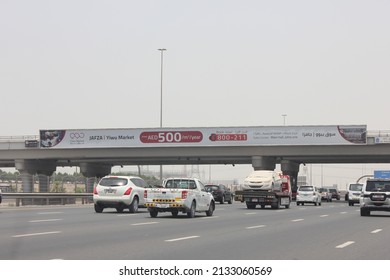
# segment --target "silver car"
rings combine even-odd
[[[93,197],[95,212],[99,213],[103,212],[104,208],[115,208],[120,214],[124,209],[128,208],[131,214],[137,212],[139,207],[144,207],[145,199],[144,197],[146,190],[149,186],[142,178],[134,176],[106,176],[101,179],[96,187],[94,188]]]
[[[306,203],[311,203],[315,205],[315,206],[320,205],[321,205],[321,195],[316,187],[312,186],[299,186],[297,192],[296,201],[297,205],[303,205]]]
[[[390,212],[390,179],[370,179],[364,184],[360,198],[360,210],[361,216],[369,216],[372,211],[383,211]]]

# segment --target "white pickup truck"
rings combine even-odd
[[[148,189],[145,193],[145,206],[147,207],[151,217],[157,217],[159,212],[171,212],[175,218],[179,212],[186,213],[189,218],[193,218],[196,212],[205,212],[207,216],[212,216],[215,209],[215,202],[212,194],[206,191],[203,183],[199,180],[195,178],[167,178],[163,184],[163,188],[156,188]]]

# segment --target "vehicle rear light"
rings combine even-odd
[[[144,198],[147,198],[147,190],[144,190]]]
[[[125,195],[130,195],[132,191],[132,190],[131,186],[130,188],[128,188],[124,194]]]
[[[93,192],[94,195],[98,195],[97,188],[95,185]]]
[[[182,199],[186,199],[188,194],[188,191],[182,191],[182,196],[181,197]]]

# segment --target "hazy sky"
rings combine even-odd
[[[165,48],[163,72],[163,127],[243,126],[268,126],[283,125],[285,113],[285,125],[333,125],[366,124],[369,130],[390,130],[389,118],[390,86],[390,0],[328,0],[324,1],[258,0],[140,0],[136,1],[68,0],[64,1],[42,0],[0,0],[0,50],[1,136],[22,135],[37,135],[40,129],[111,128],[129,128],[158,127],[160,123],[160,48]]]

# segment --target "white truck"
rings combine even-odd
[[[264,209],[266,205],[270,205],[274,209],[279,209],[281,205],[288,209],[292,200],[292,192],[290,178],[288,175],[283,175],[282,172],[267,170],[258,170],[253,172],[245,178],[243,190],[235,192],[235,200],[238,201],[245,202],[248,209],[255,209],[258,204]]]
[[[195,212],[205,212],[207,216],[212,216],[215,209],[215,202],[212,194],[206,191],[203,183],[199,180],[195,178],[168,178],[163,183],[163,188],[156,188],[148,189],[145,193],[145,206],[147,207],[151,217],[156,218],[159,212],[171,212],[172,216],[176,217],[180,212],[186,214],[190,218],[195,217]]]

